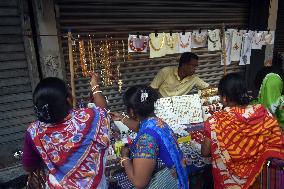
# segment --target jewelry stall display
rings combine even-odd
[[[123,84],[122,75],[120,71],[121,64],[120,57],[119,45],[119,41],[115,41],[114,43],[114,47],[113,51],[115,51],[115,58],[114,58],[116,62],[119,62],[117,66],[116,67],[116,75],[115,80],[116,80],[118,85],[118,89],[119,93],[122,93],[122,86]],[[124,42],[122,43],[123,45],[123,50],[124,48]],[[124,52],[122,53],[125,53],[125,49]]]
[[[217,94],[218,90],[217,88],[210,88],[208,89],[201,90],[197,93],[199,93],[201,97],[202,108],[202,112],[204,121],[206,121],[214,112],[222,110],[223,105],[220,102],[220,98]]]
[[[157,33],[157,37],[155,33],[151,33],[149,36],[150,40],[149,42],[150,50],[150,58],[152,58],[161,57],[166,55],[166,51],[167,47],[165,43],[166,43],[166,37],[165,33]]]
[[[175,54],[179,52],[178,48],[179,46],[179,37],[178,33],[166,33],[166,54]]]
[[[168,98],[161,98],[156,101],[155,106],[155,113],[157,116],[158,117],[162,118],[163,120],[171,126],[171,125],[175,125],[177,122],[177,118],[175,114],[173,113],[174,109],[173,108],[172,101],[171,97],[166,97]]]
[[[248,31],[248,33],[245,33],[243,36],[243,41],[242,45],[241,56],[239,65],[245,65],[250,64],[251,49],[252,45],[252,31]]]
[[[221,42],[220,33],[220,29],[217,29],[213,30],[208,30],[208,51],[216,51],[221,50]]]
[[[177,117],[178,118],[177,123],[179,124],[183,124],[196,123],[203,122],[202,112],[201,105],[200,96],[197,94],[192,94],[194,95],[190,95],[176,96],[172,97],[174,113]]]
[[[72,41],[72,46],[73,46],[72,50],[72,54],[74,62],[74,71],[75,77],[78,77],[79,70],[80,66],[79,62],[80,62],[78,55],[79,54],[78,49],[78,40],[76,39]]]
[[[104,86],[109,86],[113,84],[114,76],[114,72],[112,62],[112,45],[107,37],[106,38],[103,42],[102,40],[100,45],[99,52],[99,60],[101,71],[102,82]]]
[[[227,29],[229,30],[225,31],[225,40],[224,38],[225,42],[224,47],[226,50],[226,65],[230,65],[231,63],[231,56],[230,58],[231,53],[232,41],[232,37],[234,29]],[[224,65],[224,60],[223,56],[224,56],[222,53],[221,58],[221,65]]]
[[[266,31],[264,34],[264,39],[265,45],[273,45],[274,44],[275,32],[276,31]]]
[[[191,46],[192,44],[191,45],[192,41],[191,43],[192,38],[191,40],[192,33],[191,32],[187,32],[183,33],[184,32],[180,33],[179,34],[179,53],[190,52],[191,52]]]
[[[198,31],[200,30],[194,30],[192,33],[192,48],[197,48],[206,47],[207,40],[208,34],[207,30],[201,30],[201,32]]]
[[[240,56],[242,41],[242,33],[237,31],[238,30],[234,30],[233,32],[232,41],[231,53],[230,58],[231,56],[231,61],[240,61]]]
[[[86,55],[84,43],[84,40],[79,38],[79,45],[80,61],[81,69],[83,77],[87,77],[88,75],[87,64]]]
[[[149,41],[149,37],[147,36],[137,35],[139,36],[135,35],[131,35],[131,33],[128,38],[128,52],[141,52],[146,53],[147,51]]]
[[[252,49],[256,49],[261,50],[263,45],[264,45],[263,40],[264,42],[264,36],[263,32],[259,32],[255,31],[253,34],[252,43]]]
[[[194,95],[173,96],[175,97],[160,98],[155,104],[155,114],[159,117],[161,118],[173,128],[173,129],[178,125],[193,123],[198,123],[203,121],[202,114],[201,103],[200,98],[198,94],[192,94]]]
[[[88,54],[89,66],[88,71],[92,73],[95,71],[95,65],[97,61],[96,58],[96,54],[95,45],[92,37],[91,36],[90,34],[89,37],[87,49],[88,49]]]

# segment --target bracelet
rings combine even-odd
[[[98,93],[102,93],[102,91],[96,91],[92,93],[94,94],[93,95],[97,94]]]
[[[124,116],[121,120],[122,124],[124,120],[124,119],[128,117],[125,115]]]
[[[121,167],[125,167],[123,165],[123,163],[125,160],[130,160],[130,158],[126,157],[122,157],[120,161],[120,162]]]
[[[95,91],[98,86],[99,88],[99,85],[96,85],[90,89],[92,90],[90,91],[94,92]]]

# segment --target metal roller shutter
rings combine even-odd
[[[278,9],[277,24],[275,40],[275,51],[281,53],[283,56],[284,54],[284,32],[283,34],[284,28],[284,1],[279,1]]]
[[[2,0],[0,3],[0,16],[1,20],[0,25],[0,155],[0,168],[8,166],[13,160],[13,156],[12,152],[16,150],[21,149],[24,130],[26,129],[28,124],[34,120],[33,111],[32,94],[32,90],[27,61],[25,53],[24,44],[22,35],[21,20],[21,11],[19,8],[18,0]]]
[[[192,1],[179,0],[175,1],[144,0],[138,1],[134,0],[130,1],[125,0],[115,1],[109,1],[99,0],[95,1],[89,0],[57,0],[56,2],[59,9],[57,13],[58,23],[61,33],[66,33],[70,28],[73,34],[79,34],[83,37],[89,34],[95,34],[95,40],[99,42],[104,39],[106,34],[116,40],[127,40],[128,34],[135,34],[138,32],[146,35],[157,30],[160,32],[181,32],[184,28],[187,31],[203,28],[203,29],[220,28],[224,22],[227,27],[242,28],[246,28],[248,24],[249,14],[249,5],[248,1],[240,0],[227,1],[229,0],[200,1],[196,0]],[[165,66],[176,65],[178,62],[179,55],[173,55],[160,58],[149,59],[149,52],[145,54],[134,53],[126,63],[121,63],[121,70],[124,84],[122,89],[139,84],[149,84],[158,71]],[[220,52],[208,52],[207,49],[198,49],[193,51],[199,55],[200,59],[200,65],[197,71],[198,75],[206,81],[215,86],[223,74],[223,68],[220,64]],[[123,104],[121,96],[118,92],[118,88],[116,84],[113,86],[104,88],[104,94],[108,97],[111,111],[123,110]],[[89,88],[89,84],[88,80],[79,76],[76,80],[76,93],[78,99],[88,96]],[[62,46],[67,72],[67,76],[69,76],[69,66],[67,40],[62,38]],[[228,67],[228,73],[240,71],[240,67],[236,64],[233,64]]]

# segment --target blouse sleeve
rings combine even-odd
[[[41,157],[34,144],[29,133],[27,131],[25,134],[24,142],[23,155],[22,159],[22,163],[25,168],[31,169],[35,169],[39,168],[42,162],[42,161]]]
[[[140,136],[136,144],[135,145],[134,150],[132,153],[132,158],[140,158],[151,159],[155,159],[157,158],[159,149],[158,146],[157,142],[155,138],[149,134],[145,133]]]

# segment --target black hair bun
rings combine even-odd
[[[140,86],[135,86],[130,88],[125,92],[124,97],[124,102],[127,108],[129,109],[129,108],[133,109],[135,113],[142,117],[147,117],[151,115],[154,111],[154,104],[157,100],[158,99],[158,95],[156,91],[150,87],[145,85],[138,85]]]

